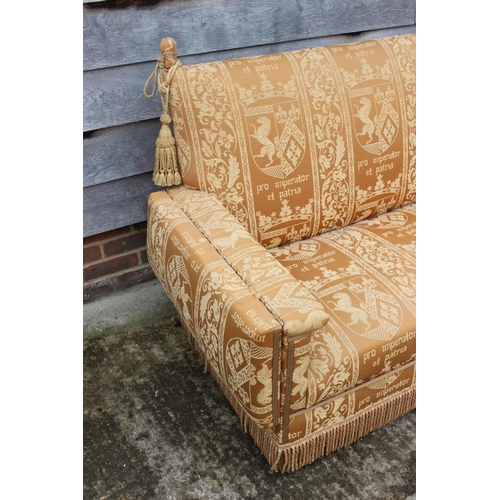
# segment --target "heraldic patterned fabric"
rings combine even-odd
[[[170,107],[182,185],[151,194],[148,206],[148,252],[150,264],[176,307],[183,326],[274,471],[292,471],[362,437],[415,407],[416,309],[416,194],[415,35],[404,35],[371,41],[179,67],[171,80]]]

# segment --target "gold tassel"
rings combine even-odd
[[[162,187],[176,185],[182,183],[177,167],[177,163],[175,147],[175,140],[172,135],[169,125],[172,117],[165,113],[160,116],[160,120],[162,124],[158,137],[156,140],[155,165],[153,175],[153,182],[157,185]]]
[[[153,72],[148,79],[144,87],[144,95],[148,98],[152,97],[159,91],[163,109],[163,113],[160,117],[161,127],[158,138],[156,140],[155,162],[153,174],[153,181],[157,186],[165,187],[182,184],[182,180],[178,170],[176,150],[175,149],[175,140],[169,126],[172,120],[168,112],[168,107],[169,85],[176,69],[181,63],[176,58],[176,47],[175,42],[169,38],[163,40],[162,44],[168,43],[169,49],[163,51],[164,55],[157,59],[157,64]],[[152,93],[148,94],[147,88],[152,79],[154,79],[154,87]],[[162,70],[157,77],[158,69]]]

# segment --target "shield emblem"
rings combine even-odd
[[[258,413],[262,413],[269,410],[272,403],[272,371],[268,365],[268,361],[272,359],[273,349],[265,347],[260,347],[250,341],[239,338],[233,338],[228,342],[225,357],[226,355],[228,381],[235,395],[238,395],[245,404],[250,406],[252,410]]]
[[[258,168],[271,177],[283,179],[290,175],[298,166],[304,157],[306,143],[302,125],[301,114],[295,100],[284,100],[277,104],[263,105],[262,101],[254,101],[251,106],[245,108],[245,116],[252,158]]]
[[[349,91],[352,113],[354,117],[354,125],[357,142],[368,152],[375,155],[380,155],[390,147],[394,141],[398,133],[399,127],[399,117],[395,108],[396,104],[396,94],[391,83],[380,83],[360,87],[359,85]]]
[[[404,226],[408,219],[407,215],[403,213],[387,213],[382,215],[376,219],[366,221],[367,226],[382,230],[383,229],[396,229]]]
[[[285,248],[281,248],[275,251],[275,255],[282,256],[287,256],[282,260],[287,261],[303,261],[307,259],[311,258],[317,253],[320,248],[320,244],[308,238],[307,240],[302,240],[296,241],[290,244]]]

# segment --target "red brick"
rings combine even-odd
[[[149,266],[141,269],[129,272],[115,277],[115,281],[117,288],[124,288],[156,278],[153,271]]]
[[[83,252],[83,263],[85,264],[96,261],[102,258],[101,251],[100,247],[98,245],[94,245],[89,247],[84,247]]]
[[[141,248],[146,246],[146,232],[139,232],[137,233],[133,233],[115,240],[113,240],[103,244],[104,256],[111,256],[130,251],[136,249]]]
[[[147,221],[142,221],[144,222],[137,223],[133,225],[133,229],[137,231],[142,231],[147,229]]]
[[[112,230],[83,238],[83,244],[86,245],[97,242],[99,242],[118,236],[126,234],[130,232],[130,226],[126,226],[121,228]]]
[[[109,277],[104,279],[90,284],[84,285],[83,297],[84,302],[88,302],[93,300],[102,295],[126,288],[133,285],[151,280],[156,278],[150,266],[123,274],[122,275]]]
[[[136,253],[125,255],[97,263],[84,268],[84,282],[86,282],[104,276],[117,273],[138,265],[138,257]]]

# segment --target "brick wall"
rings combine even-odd
[[[134,284],[154,279],[154,274],[147,261],[146,246],[146,222],[145,222],[88,237],[83,239],[83,294],[84,302],[92,300],[100,295],[128,287]]]

